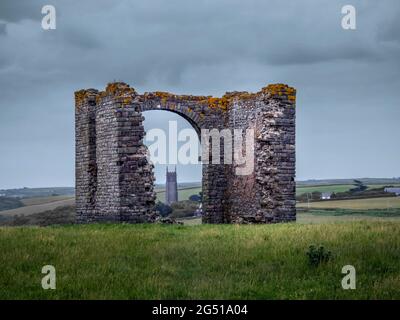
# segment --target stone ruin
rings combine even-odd
[[[143,144],[144,130],[142,113],[148,110],[166,110],[179,114],[189,122],[199,135],[202,129],[254,129],[254,170],[248,175],[237,175],[235,170],[241,165],[236,163],[224,164],[222,151],[220,164],[202,163],[203,223],[274,223],[294,221],[296,217],[295,198],[295,107],[296,93],[295,89],[283,84],[275,84],[267,86],[257,93],[239,92],[226,93],[223,97],[180,95],[163,92],[138,93],[126,83],[116,82],[108,84],[104,91],[89,89],[75,92],[76,152],[76,201],[77,219],[79,223],[102,222],[125,222],[132,223],[153,222],[157,220],[158,214],[154,209],[155,201],[153,165],[148,158],[147,147]],[[222,138],[219,147],[223,149]]]

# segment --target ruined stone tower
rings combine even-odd
[[[175,166],[175,171],[168,171],[168,166],[166,169],[166,203],[169,205],[173,203],[178,201],[178,196],[177,179],[177,175],[176,168]]]
[[[99,221],[128,222],[133,223],[154,221],[158,215],[154,211],[155,200],[153,167],[147,156],[147,149],[143,143],[144,130],[142,113],[148,110],[165,110],[179,114],[189,122],[200,136],[204,130],[253,131],[252,148],[244,150],[246,154],[253,155],[251,166],[253,170],[243,175],[237,175],[238,170],[243,169],[243,164],[235,160],[231,163],[226,163],[223,142],[227,137],[216,141],[209,139],[211,159],[218,161],[203,162],[202,190],[203,194],[203,214],[202,218],[204,223],[272,223],[292,221],[296,220],[295,196],[295,89],[283,84],[269,85],[256,93],[240,92],[227,93],[221,98],[206,96],[176,95],[164,92],[155,92],[140,94],[126,84],[117,82],[109,84],[103,92],[94,89],[82,90],[75,93],[76,149],[76,199],[77,221],[84,223]],[[223,150],[217,158],[212,152],[215,148]]]

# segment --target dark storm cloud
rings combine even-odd
[[[350,47],[345,50],[323,49],[316,48],[312,49],[310,48],[294,47],[288,52],[279,52],[269,53],[267,59],[266,63],[273,64],[281,65],[300,64],[311,64],[331,61],[334,60],[358,60],[356,61],[378,58],[370,49],[362,48]]]
[[[388,20],[385,25],[384,25],[379,29],[378,36],[378,40],[382,41],[393,42],[391,41],[396,42],[400,45],[400,21],[399,17],[400,15],[400,10],[397,10],[397,14],[396,17],[389,19]]]
[[[152,1],[114,1],[112,6],[108,1],[89,1],[81,2],[52,1],[57,10],[57,30],[46,32],[41,30],[39,22],[32,23],[26,22],[15,28],[14,36],[9,45],[13,45],[12,41],[18,41],[19,33],[26,32],[22,27],[33,28],[31,39],[26,39],[25,47],[36,46],[35,55],[42,55],[47,59],[34,59],[34,68],[40,70],[54,66],[68,78],[70,74],[78,74],[84,69],[102,78],[107,75],[132,79],[140,85],[147,83],[156,77],[173,86],[179,84],[185,73],[194,68],[241,64],[242,62],[265,65],[300,65],[342,60],[358,60],[379,59],[384,53],[372,39],[377,32],[381,32],[383,40],[396,34],[391,30],[384,31],[367,28],[349,35],[340,28],[340,2],[321,0],[317,6],[314,1],[304,1],[302,5],[297,3],[289,5],[283,1],[200,1],[195,5],[190,1]],[[20,4],[13,6],[14,1],[3,2],[9,21],[31,17],[40,20],[40,1],[30,1],[26,7]],[[366,19],[382,23],[381,18],[377,19],[370,12]],[[360,6],[363,10],[369,6],[360,2]],[[92,49],[99,49],[94,56]],[[91,64],[86,60],[90,54]],[[57,74],[54,81],[60,81]],[[400,6],[395,2],[390,2],[395,6]],[[324,13],[331,10],[330,16]]]
[[[4,23],[0,23],[0,35],[5,34],[6,34],[6,24]]]
[[[17,22],[23,19],[40,19],[37,13],[40,12],[41,8],[44,4],[44,1],[26,0],[2,0],[0,3],[0,20],[3,20],[7,22]]]
[[[170,0],[91,0],[81,1],[1,0],[0,6],[0,144],[6,155],[2,159],[0,175],[7,185],[19,186],[25,184],[72,184],[73,170],[73,91],[82,88],[95,87],[102,90],[108,81],[118,80],[127,82],[141,91],[166,90],[184,93],[221,95],[227,90],[243,90],[256,91],[269,82],[286,82],[298,88],[298,149],[298,178],[331,176],[388,175],[395,171],[395,159],[399,157],[398,151],[388,150],[381,142],[388,136],[399,136],[391,128],[398,117],[400,52],[399,23],[400,1],[352,0],[357,12],[357,30],[347,32],[341,28],[341,9],[348,1],[334,0],[267,0]],[[41,7],[46,4],[53,4],[57,11],[57,30],[45,31],[41,29]],[[360,145],[359,152],[365,163],[353,167],[340,157],[340,149],[349,159],[354,144]],[[30,168],[41,168],[48,171],[47,180],[34,181]],[[377,169],[370,153],[386,155],[386,164]],[[375,128],[375,136],[370,137],[370,128]],[[373,152],[365,140],[374,143]],[[28,156],[32,163],[23,162]]]
[[[41,34],[42,41],[50,43],[57,46],[63,47],[67,47],[81,49],[99,49],[101,46],[101,42],[97,38],[90,34],[84,29],[80,29],[74,26],[66,26],[57,32],[46,32]]]

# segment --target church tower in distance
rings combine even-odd
[[[168,172],[168,166],[166,169],[166,203],[169,205],[173,203],[178,201],[177,181],[177,177],[176,168],[175,166],[175,171]]]

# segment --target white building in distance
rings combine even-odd
[[[397,196],[400,196],[400,188],[385,188],[384,191],[388,193],[393,193]]]

